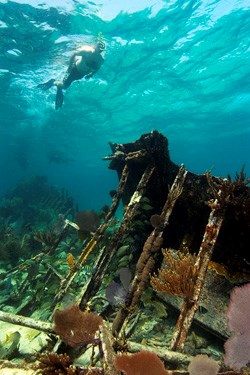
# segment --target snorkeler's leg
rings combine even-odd
[[[55,81],[55,79],[50,79],[50,80],[44,83],[37,85],[38,88],[40,88],[45,91],[46,90],[47,90],[53,86]]]
[[[57,87],[57,91],[55,103],[55,108],[56,110],[62,107],[64,99],[63,92],[62,90],[64,89],[64,90],[68,88],[74,80],[74,77],[70,74],[66,74],[66,75],[61,83],[60,81],[55,82],[55,84]]]
[[[55,103],[55,108],[56,110],[62,107],[64,98],[62,88],[62,86],[60,85],[57,86],[57,91]]]

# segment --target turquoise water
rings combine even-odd
[[[122,143],[136,140],[142,134],[156,129],[168,137],[171,158],[176,164],[184,163],[187,168],[196,173],[202,173],[209,169],[216,175],[226,176],[240,170],[244,162],[246,174],[250,175],[250,78],[250,0],[190,1],[173,0],[165,1],[131,1],[105,0],[98,2],[66,0],[24,1],[0,1],[0,92],[0,171],[1,175],[0,195],[13,187],[20,179],[35,175],[46,175],[51,183],[68,190],[79,204],[81,209],[98,208],[110,201],[109,191],[117,187],[117,177],[102,158],[111,152],[108,141]],[[91,80],[74,82],[66,92],[63,109],[54,111],[55,90],[41,91],[35,86],[51,78],[63,78],[71,52],[82,44],[95,42],[99,34],[106,42],[105,63]]]

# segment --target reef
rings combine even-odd
[[[6,337],[0,337],[0,368],[16,367],[20,370],[43,374],[90,374],[117,375],[122,373],[129,375],[136,373],[145,375],[166,374],[191,374],[206,373],[226,375],[249,374],[250,349],[239,350],[241,343],[250,341],[249,306],[243,301],[250,300],[250,256],[246,251],[250,241],[250,181],[244,173],[244,168],[233,177],[225,178],[214,176],[209,172],[197,175],[172,162],[169,154],[167,138],[155,130],[132,143],[120,144],[110,143],[112,154],[103,158],[118,175],[119,181],[117,189],[111,192],[112,202],[99,212],[89,211],[79,213],[72,202],[59,192],[49,188],[51,198],[44,204],[41,195],[35,208],[47,210],[50,202],[58,202],[47,228],[38,227],[40,220],[30,228],[29,241],[33,241],[34,251],[17,252],[21,243],[9,244],[18,255],[13,262],[6,256],[1,265],[0,319],[5,325]],[[24,195],[27,207],[33,206],[32,199],[37,199],[26,193],[25,187],[22,194],[14,192],[0,208],[0,213],[3,222],[13,222],[20,217],[25,218],[24,222],[34,223],[34,216],[23,208]],[[19,201],[20,195],[23,203],[11,210],[11,201]],[[116,215],[121,203],[123,208],[122,216]],[[29,344],[28,352],[24,342],[27,335]]]

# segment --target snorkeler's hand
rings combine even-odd
[[[92,72],[84,76],[85,79],[87,79],[91,78],[94,74],[94,72]]]

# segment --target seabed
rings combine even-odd
[[[214,361],[219,369],[219,374],[250,374],[247,363],[240,368],[232,368],[228,360],[224,363],[225,348],[224,344],[232,334],[228,328],[228,308],[232,291],[239,286],[247,286],[250,279],[250,259],[245,250],[249,244],[250,200],[249,181],[242,170],[234,178],[223,179],[210,174],[196,175],[186,170],[184,165],[177,166],[170,160],[167,139],[156,131],[144,135],[136,142],[124,144],[110,144],[112,153],[103,159],[109,162],[109,168],[117,172],[119,179],[118,187],[112,194],[112,203],[97,213],[92,211],[80,212],[67,192],[59,191],[41,177],[34,178],[19,185],[5,196],[0,203],[0,287],[0,374],[121,374],[122,369],[126,375],[133,373],[121,367],[119,357],[124,356],[126,362],[131,360],[125,355],[136,353],[155,352],[164,367],[162,374],[189,374],[189,363],[198,355],[206,355]],[[122,215],[116,214],[122,205]]]

